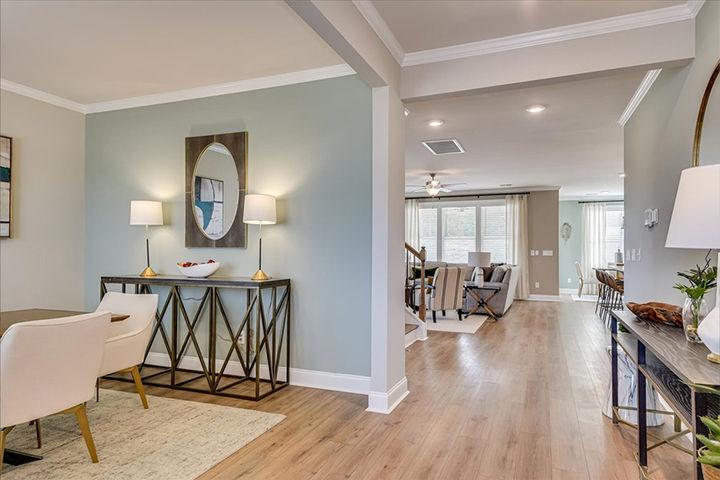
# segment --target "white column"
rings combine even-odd
[[[389,414],[408,393],[405,369],[403,291],[404,207],[404,121],[403,106],[396,92],[391,87],[372,88],[372,146],[373,150],[372,171],[372,288],[371,311],[371,389],[368,400],[368,411]]]

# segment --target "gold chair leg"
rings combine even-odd
[[[74,412],[83,435],[88,450],[93,463],[98,463],[98,459],[94,443],[86,414],[85,405],[81,404],[74,408]]]
[[[135,366],[130,369],[131,373],[142,402],[144,409],[149,409],[143,386],[140,374],[137,366]]]
[[[2,464],[4,457],[4,453],[6,441],[6,438],[9,432],[15,427],[12,426],[3,428],[0,432],[0,476],[2,472]]]

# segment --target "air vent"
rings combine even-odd
[[[440,155],[464,153],[464,150],[460,144],[457,139],[445,139],[443,140],[433,140],[423,141],[422,144],[426,147],[435,155]]]

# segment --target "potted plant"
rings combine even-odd
[[[706,416],[700,417],[700,419],[710,432],[708,436],[700,434],[696,434],[696,438],[704,445],[698,451],[698,462],[702,463],[703,476],[705,480],[720,480],[720,416],[716,419]],[[720,390],[700,385],[691,385],[697,390],[702,391],[720,396]]]
[[[674,287],[686,295],[682,313],[684,330],[686,338],[689,342],[698,343],[702,342],[697,333],[697,328],[708,312],[707,304],[704,299],[705,294],[710,290],[716,286],[717,271],[717,267],[710,265],[710,258],[708,253],[705,266],[702,269],[698,264],[695,268],[685,272],[677,272],[678,275],[688,280],[689,284],[677,283]]]

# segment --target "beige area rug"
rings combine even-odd
[[[43,456],[42,460],[19,466],[3,465],[2,480],[31,479],[51,479],[175,480],[194,479],[283,420],[283,415],[231,407],[152,396],[148,396],[149,410],[143,410],[138,395],[110,390],[101,390],[99,404],[93,399],[87,403],[89,421],[98,453],[99,463],[92,464],[74,414],[44,418],[42,422],[43,449],[36,449],[34,428],[26,425],[16,427],[7,437],[9,448]]]
[[[437,311],[437,324],[432,321],[432,315],[429,311],[426,316],[427,326],[427,331],[437,331],[457,333],[463,333],[474,334],[482,325],[486,321],[488,317],[484,315],[480,315],[472,314],[469,318],[465,319],[463,314],[463,320],[459,321],[456,312],[447,312],[446,316],[441,315],[441,313]]]

